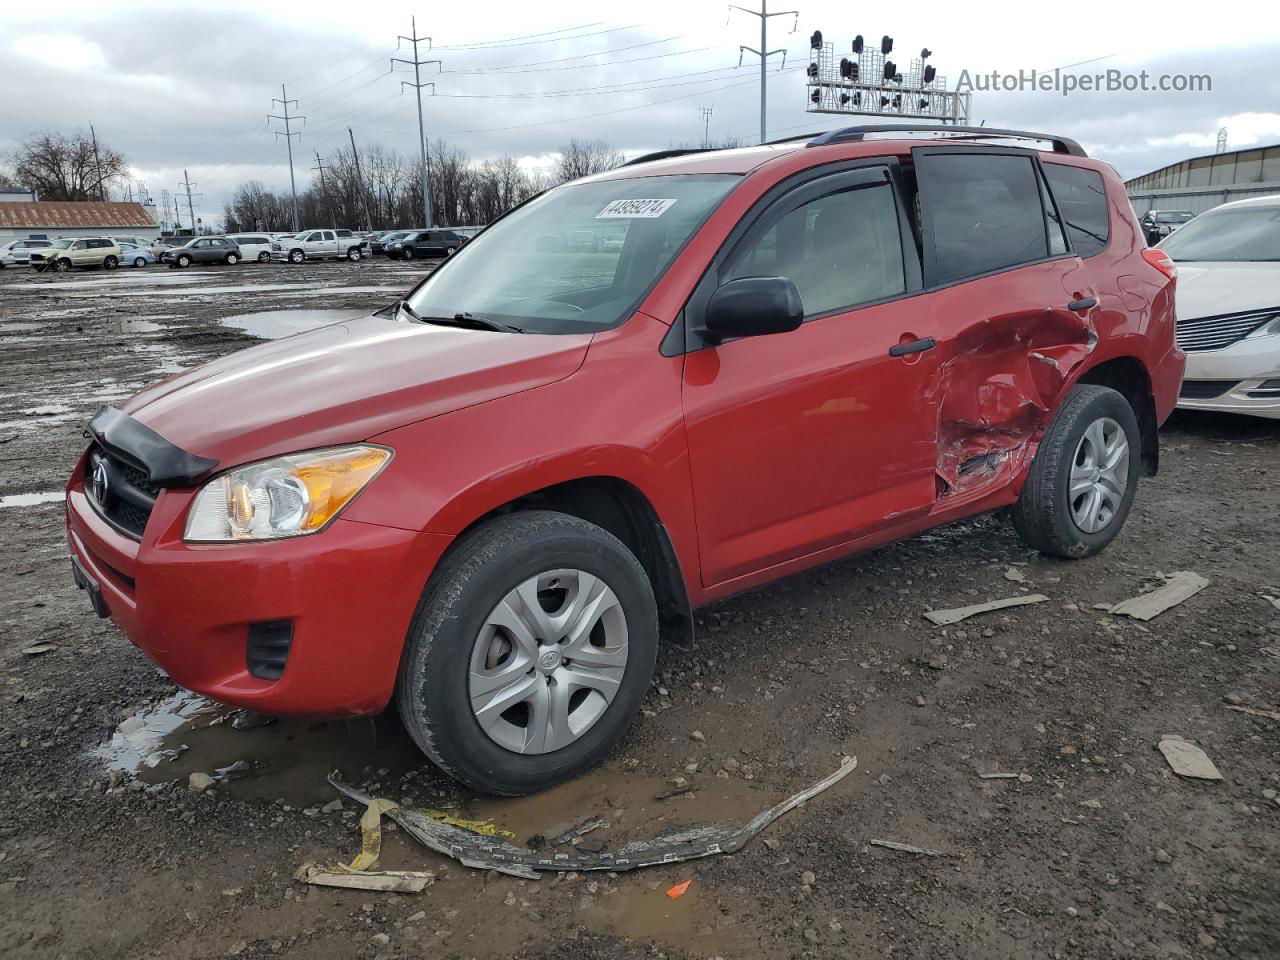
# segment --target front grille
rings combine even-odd
[[[1258,398],[1263,399],[1280,398],[1280,378],[1271,378],[1263,381],[1254,389],[1247,394],[1251,398]]]
[[[104,517],[120,530],[136,538],[141,537],[160,491],[159,487],[152,483],[146,470],[94,443],[85,462],[84,484],[86,495]],[[99,467],[103,476],[98,476]]]
[[[1212,399],[1223,395],[1236,386],[1239,381],[1229,380],[1183,380],[1179,395],[1180,399],[1203,400]]]
[[[1177,344],[1185,351],[1192,352],[1222,349],[1237,342],[1278,314],[1280,307],[1273,307],[1265,310],[1181,320],[1177,322]]]

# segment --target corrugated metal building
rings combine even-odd
[[[1139,216],[1152,209],[1188,210],[1197,214],[1229,201],[1280,193],[1280,145],[1255,147],[1197,157],[1167,166],[1126,182],[1126,188],[1134,208]]]
[[[154,218],[141,203],[132,202],[72,202],[39,201],[0,203],[0,245],[16,239],[55,239],[63,237],[102,236],[139,236],[149,240],[158,238],[160,229]]]

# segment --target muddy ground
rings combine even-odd
[[[1179,414],[1164,428],[1161,476],[1143,483],[1124,535],[1099,558],[1067,563],[1031,554],[999,517],[974,519],[703,610],[696,652],[665,651],[642,718],[602,769],[534,799],[497,801],[464,793],[414,754],[393,719],[321,725],[293,721],[239,731],[178,691],[108,623],[97,620],[71,582],[57,494],[82,446],[82,424],[102,402],[123,398],[142,384],[256,341],[219,318],[273,310],[267,335],[309,323],[286,309],[365,310],[391,301],[425,268],[380,262],[41,275],[10,269],[0,275],[0,672],[0,957],[91,958],[258,957],[859,957],[863,958],[1280,957],[1280,723],[1227,706],[1280,710],[1280,610],[1264,597],[1280,595],[1280,422]],[[388,833],[383,865],[435,871],[436,882],[418,895],[311,888],[291,879],[300,863],[348,860],[358,848],[357,813],[323,782],[330,768],[386,797],[496,822],[526,841],[600,814],[611,823],[582,842],[651,835],[671,824],[745,818],[835,769],[843,753],[858,756],[858,771],[734,855],[615,876],[601,874],[523,881],[464,868]],[[1146,625],[1098,608],[1141,592],[1156,572],[1195,570],[1212,580],[1205,591]],[[1224,774],[1221,783],[1178,779],[1154,747],[1166,732],[1199,742]],[[1051,601],[933,628],[922,611],[1039,591]],[[177,759],[127,774],[141,724],[149,723]],[[239,762],[251,773],[195,794],[187,777]],[[877,838],[941,851],[930,857],[870,845]],[[681,776],[694,792],[656,801]],[[670,900],[665,890],[692,878],[685,896]]]

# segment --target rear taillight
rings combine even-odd
[[[1177,280],[1177,268],[1175,262],[1162,250],[1155,248],[1144,248],[1141,254],[1144,260],[1171,280]]]

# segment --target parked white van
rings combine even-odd
[[[267,233],[243,233],[227,235],[227,239],[236,243],[240,248],[242,256],[245,261],[269,262],[271,258],[271,247],[272,239]]]

